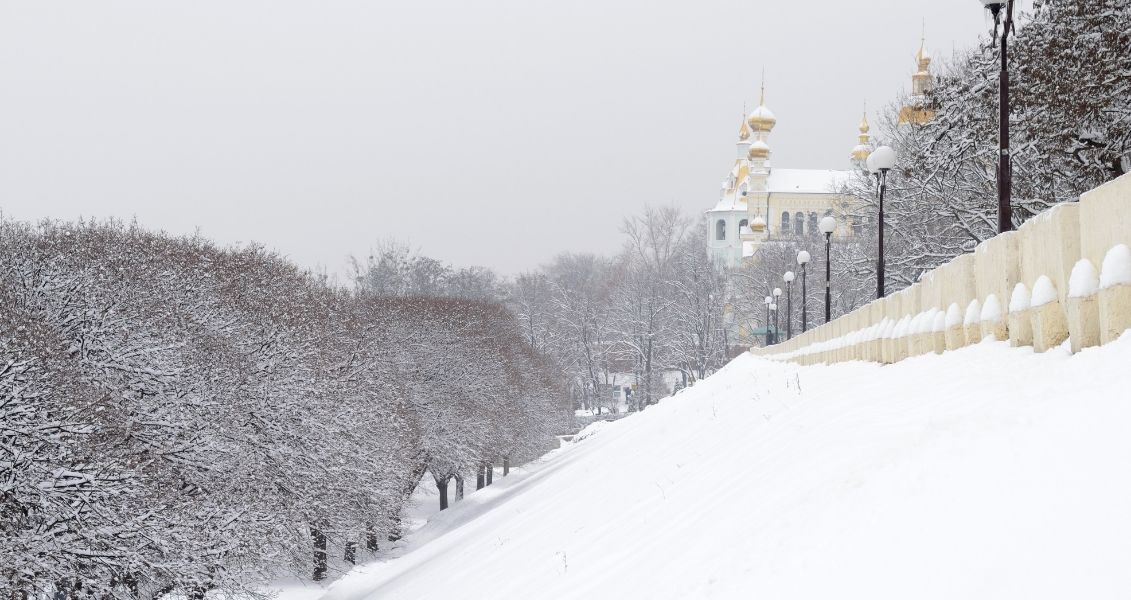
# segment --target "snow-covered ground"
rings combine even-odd
[[[801,368],[744,355],[706,381],[630,419],[598,425],[592,433],[433,517],[390,560],[362,566],[331,586],[323,600],[374,600],[446,598],[901,598],[1131,598],[1131,336],[1126,335],[1119,342],[1071,356],[1061,349],[1041,355],[993,342],[884,367],[859,363]]]

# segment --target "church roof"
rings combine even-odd
[[[851,175],[851,171],[804,169],[792,169],[772,168],[767,180],[766,191],[770,193],[817,194],[835,194],[848,180]],[[710,212],[723,211],[747,211],[747,198],[729,189]]]
[[[789,193],[832,194],[837,193],[838,189],[847,182],[851,172],[835,170],[795,169],[784,169],[774,168],[771,172],[767,182],[767,190],[771,193]]]

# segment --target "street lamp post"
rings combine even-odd
[[[831,319],[831,236],[836,228],[836,220],[831,216],[825,216],[819,223],[819,228],[821,232],[825,234],[826,266],[825,305],[825,322],[828,323]]]
[[[782,294],[781,288],[774,288],[772,293],[774,298],[774,303],[773,307],[774,311],[774,334],[775,344],[780,342],[780,331],[777,307],[778,302],[780,302],[780,297]]]
[[[895,151],[890,146],[881,146],[871,153],[866,161],[869,171],[873,173],[877,179],[879,191],[878,202],[878,221],[877,226],[878,244],[877,267],[877,299],[885,297],[884,220],[884,198],[886,187],[887,173],[894,167],[896,159]]]
[[[774,343],[775,345],[779,342],[777,334],[777,304],[772,302],[769,306],[770,310],[772,311],[774,324]]]
[[[782,276],[787,286],[786,290],[787,300],[787,315],[786,320],[787,336],[787,340],[792,338],[792,283],[795,279],[795,275],[792,271],[788,271]]]
[[[770,307],[772,303],[772,299],[769,295],[764,298],[764,303],[766,307],[765,334],[766,341],[765,345],[768,346],[771,344],[770,331]]]
[[[802,280],[802,329],[803,333],[807,331],[807,311],[806,266],[811,259],[810,253],[803,250],[798,252],[796,259],[801,268]]]
[[[994,35],[997,36],[998,27],[1004,12],[1004,25],[1001,31],[1000,41],[1001,45],[999,83],[999,156],[997,174],[998,200],[998,232],[1000,233],[1013,230],[1011,211],[1011,155],[1009,143],[1009,111],[1008,36],[1013,29],[1013,14],[1014,4],[1013,0],[980,0],[992,14],[994,19]]]

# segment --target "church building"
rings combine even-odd
[[[819,234],[818,223],[822,217],[836,214],[839,203],[846,198],[837,192],[847,180],[851,171],[786,168],[777,168],[772,165],[769,138],[777,122],[773,113],[765,104],[764,88],[758,107],[743,119],[739,129],[735,162],[721,186],[720,196],[716,206],[707,213],[711,224],[707,242],[708,252],[716,262],[727,267],[736,267],[746,258],[753,256],[760,244],[773,240],[801,240]],[[853,227],[839,222],[833,236],[838,238],[851,235]]]
[[[716,206],[706,212],[710,223],[706,242],[708,253],[716,263],[732,269],[756,254],[759,245],[769,241],[797,240],[799,249],[804,245],[814,252],[818,247],[808,243],[805,238],[819,235],[818,224],[823,216],[837,216],[837,226],[833,234],[833,240],[847,240],[860,233],[862,224],[847,222],[840,217],[846,203],[853,200],[842,192],[853,171],[862,168],[871,151],[870,128],[866,113],[860,122],[858,144],[850,151],[851,169],[833,170],[773,167],[770,135],[777,123],[776,115],[766,106],[764,84],[759,104],[749,115],[744,115],[738,133],[735,161],[722,183]],[[908,104],[899,112],[899,123],[902,127],[925,123],[933,116],[926,99],[933,82],[929,69],[931,60],[925,51],[925,38],[915,57],[917,70],[912,76],[912,90]]]

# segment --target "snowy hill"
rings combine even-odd
[[[857,363],[805,368],[743,356],[703,383],[635,417],[613,423],[457,504],[411,536],[401,557],[360,567],[331,587],[324,599],[528,598],[1125,598],[1131,595],[1131,468],[1131,337],[1072,356],[1060,349],[1039,356],[996,341],[887,366]]]

